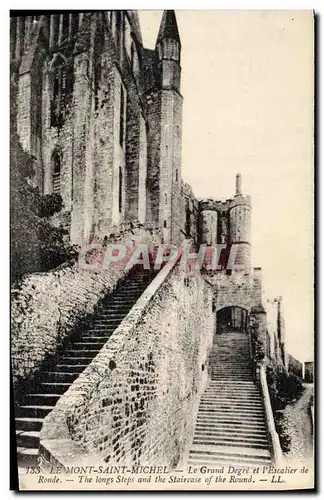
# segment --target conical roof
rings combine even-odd
[[[158,43],[164,38],[169,38],[177,40],[180,44],[180,38],[177,23],[176,16],[174,10],[164,10],[160,27],[156,43]]]

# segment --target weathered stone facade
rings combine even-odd
[[[31,16],[24,18],[11,17],[11,59],[18,88],[17,128],[22,147],[35,157],[36,172],[33,181],[43,193],[60,192],[64,203],[63,211],[71,214],[70,238],[72,243],[81,245],[110,235],[111,226],[129,221],[148,222],[160,228],[165,241],[179,242],[183,239],[184,223],[181,170],[182,97],[180,93],[180,59],[181,45],[174,11],[165,11],[154,51],[143,48],[137,12],[133,11],[109,11],[104,13],[67,14],[46,16]]]

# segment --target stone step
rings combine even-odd
[[[256,398],[254,397],[260,398],[260,394],[258,390],[256,388],[255,390],[249,389],[234,392],[229,390],[221,389],[216,390],[216,389],[205,390],[204,395],[215,398],[221,397],[226,398],[241,399]]]
[[[39,418],[43,419],[54,407],[55,406],[35,405],[23,405],[21,406],[20,406],[17,412],[17,416],[20,417],[25,417]]]
[[[121,323],[115,323],[117,324],[112,324],[104,326],[105,325],[100,325],[94,326],[85,332],[81,339],[83,339],[84,335],[90,336],[93,334],[97,334],[100,332],[104,333],[110,336],[116,329],[119,325]]]
[[[100,342],[96,341],[90,342],[88,339],[87,342],[79,342],[74,344],[76,348],[77,347],[81,349],[79,350],[85,350],[97,348],[100,350],[106,342],[105,340],[101,340]]]
[[[202,419],[208,419],[220,422],[229,422],[233,421],[235,424],[237,421],[242,422],[248,417],[250,422],[260,423],[264,423],[264,416],[260,414],[256,415],[249,415],[236,413],[234,414],[229,414],[222,413],[212,412],[205,410],[201,410],[198,415],[197,420]]]
[[[123,309],[129,309],[133,306],[133,301],[131,300],[116,301],[112,300],[108,305],[108,303],[106,304],[100,309],[99,314],[104,313],[108,311],[111,311]]]
[[[99,343],[104,342],[104,345],[110,339],[111,335],[107,335],[107,332],[102,332],[102,333],[98,331],[99,332],[97,332],[90,336],[86,336],[81,340],[87,343],[90,342],[95,342]]]
[[[253,387],[254,389],[256,386],[252,380],[246,380],[244,381],[239,381],[230,383],[225,382],[225,387],[229,387],[235,389],[241,389]],[[208,387],[218,386],[222,386],[220,382],[211,382]]]
[[[127,306],[131,307],[134,303],[134,299],[125,297],[123,298],[117,297],[119,296],[115,296],[109,301],[111,302],[106,302],[100,310],[99,314],[104,313],[107,311],[109,311],[111,306]]]
[[[93,322],[91,329],[97,329],[112,328],[112,325],[119,325],[125,317],[127,315],[119,315],[113,316],[111,315],[108,319],[108,317],[104,319],[99,318]]]
[[[49,393],[63,394],[70,387],[71,383],[67,382],[42,382],[40,385],[40,389]]]
[[[99,315],[98,317],[93,320],[93,324],[95,324],[98,322],[104,322],[110,319],[122,318],[122,319],[126,317],[126,316],[129,312],[131,310],[132,306],[130,307],[121,309],[121,308],[112,309],[104,314]]]
[[[197,424],[204,424],[208,423],[211,425],[221,425],[225,424],[235,426],[242,426],[245,430],[251,429],[251,431],[255,429],[260,429],[265,430],[264,418],[255,417],[247,423],[241,417],[225,416],[211,416],[209,413],[204,415],[200,415],[197,419]]]
[[[219,437],[220,436],[225,438],[238,437],[249,439],[259,439],[268,440],[265,430],[256,430],[254,431],[250,429],[244,428],[240,430],[238,429],[231,429],[227,428],[227,430],[221,427],[214,427],[211,425],[206,425],[208,426],[197,424],[195,430],[195,436],[202,435],[206,435]]]
[[[69,349],[64,351],[64,354],[68,356],[65,357],[73,357],[80,358],[80,350],[82,353],[82,359],[90,361],[98,354],[99,350],[95,349],[96,350],[88,350],[86,351],[78,349]]]
[[[31,430],[40,431],[41,428],[43,423],[43,418],[27,417],[19,417],[15,419],[15,425],[17,430]]]
[[[255,460],[266,458],[267,459],[271,458],[270,453],[268,450],[259,449],[255,450],[248,447],[240,446],[236,446],[235,449],[226,445],[201,445],[193,444],[190,452],[190,456],[196,452],[199,453],[203,453],[206,455],[215,455],[221,457],[231,456],[234,458],[243,457]]]
[[[263,416],[255,416],[253,420],[249,420],[247,421],[242,419],[240,415],[234,414],[233,415],[227,414],[223,414],[221,415],[205,410],[200,412],[199,412],[197,416],[197,420],[205,421],[209,421],[212,423],[221,423],[228,424],[230,421],[237,425],[241,426],[245,425],[248,427],[254,425],[259,425],[259,421],[264,422]]]
[[[63,382],[64,383],[68,383],[72,384],[72,382],[80,375],[77,373],[73,373],[56,371],[56,372],[52,371],[50,372],[42,372],[42,380],[46,381],[48,383],[54,382],[55,383],[59,383]]]
[[[196,425],[196,430],[207,430],[213,433],[220,433],[226,435],[227,433],[231,435],[232,434],[242,434],[263,436],[267,436],[266,430],[263,426],[253,425],[249,426],[243,423],[241,424],[243,425],[230,423],[226,424],[221,424],[217,422],[211,422],[207,419],[206,422],[202,421],[198,421]]]
[[[251,397],[251,399],[249,398],[236,398],[229,396],[225,395],[213,396],[208,396],[204,394],[203,394],[200,400],[201,403],[208,403],[213,404],[220,403],[229,405],[236,404],[240,405],[245,404],[252,405],[256,404],[257,405],[262,405],[262,401],[261,398],[256,395]]]
[[[221,407],[216,407],[212,405],[209,405],[203,404],[199,406],[199,414],[202,410],[202,412],[206,411],[218,414],[231,414],[236,415],[241,414],[245,416],[249,414],[263,415],[265,413],[264,412],[263,408],[256,408],[250,407],[246,408],[234,407],[229,407],[225,408]]]
[[[201,401],[199,408],[200,409],[213,409],[229,411],[234,410],[255,410],[253,409],[259,410],[263,413],[263,407],[260,403],[256,403],[252,404],[247,403],[227,402],[229,403],[221,402],[213,402]]]
[[[220,406],[224,405],[232,407],[233,406],[238,406],[238,407],[247,405],[251,407],[255,407],[254,406],[263,408],[263,404],[261,403],[260,399],[256,397],[254,398],[235,398],[223,396],[219,396],[221,397],[205,398],[200,400],[200,404],[206,404]]]
[[[248,380],[252,381],[252,371],[248,369],[231,368],[229,369],[224,369],[210,370],[211,377],[215,376],[214,377],[216,376],[220,378],[223,376],[225,379],[229,376],[235,375],[240,376],[244,376],[245,378],[240,380]]]
[[[220,372],[210,372],[211,378],[211,380],[228,380],[226,379],[235,380],[244,380],[251,375],[249,372],[237,371],[232,370],[234,371]]]
[[[219,402],[231,403],[239,403],[248,401],[252,403],[252,404],[261,402],[260,401],[260,399],[259,395],[251,396],[248,398],[240,395],[238,396],[231,395],[233,396],[221,395],[215,395],[209,396],[203,395],[201,399],[201,401]]]
[[[86,364],[58,364],[55,369],[60,372],[60,371],[65,372],[74,373],[78,373],[78,374],[82,373],[89,364],[90,363]]]
[[[217,362],[219,366],[225,366],[226,368],[226,364],[230,361],[230,366],[247,367],[247,366],[251,367],[250,359],[246,358],[247,359],[241,359],[239,362],[235,360],[237,358],[231,358],[227,357],[223,359],[225,360],[220,359],[217,355],[217,357],[215,357],[215,362]],[[212,358],[213,357],[208,358],[211,360]]]
[[[62,395],[58,394],[44,394],[36,393],[34,394],[29,394],[28,397],[28,404],[33,405],[56,406],[55,405]]]
[[[219,438],[215,437],[198,436],[194,436],[193,445],[211,445],[235,447],[239,446],[243,446],[247,448],[262,450],[264,449],[268,450],[268,445],[267,441],[261,441],[242,439]]]
[[[223,457],[219,459],[217,457],[213,457],[208,455],[200,454],[194,454],[193,457],[189,456],[188,461],[187,460],[188,465],[195,465],[199,466],[206,465],[211,468],[213,467],[232,466],[240,468],[244,467],[260,465],[271,465],[271,460],[267,459],[263,459],[258,462],[254,461],[249,461],[249,459],[240,458],[237,462],[233,461],[233,457]]]
[[[37,448],[39,444],[39,439],[40,431],[30,430],[26,431],[20,430],[16,430],[16,438],[17,446],[29,448]]]
[[[135,302],[139,296],[143,293],[146,288],[142,286],[140,289],[137,285],[133,287],[129,286],[127,289],[119,290],[115,295],[115,299],[118,298],[126,298]]]
[[[226,394],[224,393],[233,394],[242,394],[246,396],[250,394],[259,394],[259,391],[256,386],[252,385],[248,387],[243,386],[242,389],[240,386],[239,390],[234,388],[235,387],[228,387],[226,388],[224,384],[228,384],[228,385],[232,384],[233,381],[229,380],[225,380],[219,381],[221,380],[213,381],[213,380],[210,382],[215,383],[213,382],[218,382],[218,386],[214,385],[205,390],[206,395],[207,394],[214,394],[221,393]],[[236,383],[240,383],[240,380],[237,380]]]
[[[37,466],[38,464],[38,452],[39,454],[38,448],[31,448],[17,447],[17,460],[19,464],[20,467]]]
[[[237,371],[243,371],[249,373],[251,373],[252,369],[251,367],[246,365],[246,364],[241,366],[239,365],[234,365],[229,362],[229,363],[228,367],[226,364],[223,365],[216,362],[217,366],[210,367],[210,371],[214,372],[218,372]]]
[[[243,433],[235,433],[227,432],[229,433],[224,433],[220,431],[216,432],[209,430],[196,428],[194,435],[194,440],[199,439],[199,440],[204,439],[208,441],[223,441],[237,442],[239,441],[253,443],[268,444],[267,436],[265,434],[261,436],[259,435],[254,435],[247,432]]]
[[[79,357],[74,356],[72,357],[68,356],[64,356],[60,359],[60,363],[70,365],[80,365],[85,364],[93,359],[92,355],[91,358],[85,357],[83,356],[86,356],[88,351],[84,350],[79,350],[78,353],[79,353]],[[100,349],[98,349],[99,350],[95,350],[97,355],[100,351]],[[66,354],[70,354],[70,352],[66,351]]]
[[[212,375],[220,375],[235,374],[243,374],[246,378],[245,380],[249,381],[253,381],[252,376],[252,370],[248,368],[243,368],[229,367],[225,368],[219,367],[217,368],[211,369],[209,370]]]

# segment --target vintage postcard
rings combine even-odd
[[[314,12],[297,10],[131,10],[89,11],[10,11],[11,315],[12,451],[19,490],[293,490],[314,488],[314,201]]]

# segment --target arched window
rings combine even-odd
[[[60,194],[61,188],[61,155],[60,151],[57,149],[53,152],[52,157],[52,179],[53,193],[58,194]]]

